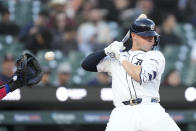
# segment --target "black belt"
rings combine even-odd
[[[123,101],[122,103],[125,105],[136,105],[141,103],[142,102],[142,98],[135,98],[137,99],[132,99],[128,101]],[[156,98],[150,98],[152,99],[148,102],[152,102],[157,103],[160,101]]]

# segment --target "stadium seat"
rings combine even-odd
[[[38,14],[41,9],[42,11],[42,9],[47,7],[46,5],[42,4],[41,0],[24,0],[10,1],[4,0],[6,1],[1,1],[3,5],[9,8],[9,10],[12,10],[12,14],[11,12],[13,18],[12,18],[14,22],[16,22],[18,25],[23,26],[27,24],[28,22],[33,21],[33,20],[35,16],[35,14]],[[25,15],[25,19],[24,17]]]
[[[186,68],[184,69],[186,69],[183,73],[184,76],[182,80],[183,80],[183,82],[187,85],[191,85],[195,83],[196,79],[196,63],[192,62],[190,62],[190,64],[186,66]]]
[[[196,39],[196,34],[195,30],[193,26],[189,24],[178,24],[176,29],[175,31],[177,34],[181,39],[183,43],[183,44],[179,46],[171,45],[167,45],[163,53],[166,59],[166,64],[165,71],[163,77],[165,77],[165,76],[170,69],[174,68],[180,71],[181,75],[182,81],[185,85],[188,84],[188,85],[194,82],[195,77],[194,75],[195,65],[194,66],[191,62],[190,55],[192,49],[192,45],[194,42],[195,37]]]
[[[81,64],[80,66],[82,60],[85,58],[85,54],[81,52],[76,51],[72,51],[71,53],[70,51],[69,58],[69,62],[71,63],[72,67],[72,76],[71,83],[78,84],[82,84],[82,85],[86,84],[88,80],[92,79],[92,77],[95,77],[95,73],[85,71],[85,70],[81,68]]]

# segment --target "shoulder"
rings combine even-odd
[[[165,64],[165,58],[163,54],[159,51],[150,51],[146,52],[144,59],[144,61],[151,62],[149,61],[157,63],[158,65],[161,64]]]
[[[163,56],[162,52],[155,50],[157,51],[150,51],[146,52],[146,55],[154,55]]]
[[[152,58],[165,60],[165,58],[163,54],[161,53],[163,52],[157,51],[148,51],[145,56],[145,57]]]
[[[112,61],[116,59],[114,58],[109,57],[111,56],[105,56],[104,59],[101,60],[108,60]]]
[[[131,51],[131,50],[127,52],[126,53],[134,55],[143,54],[147,53],[146,52],[139,50],[135,51]]]
[[[101,63],[109,63],[107,64],[111,63],[115,63],[117,60],[114,58],[109,57],[111,56],[107,56],[103,58],[100,62]]]

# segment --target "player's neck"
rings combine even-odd
[[[138,46],[136,46],[136,45],[133,41],[131,51],[134,51],[139,50]]]
[[[132,46],[131,51],[145,51],[140,48],[136,46]]]
[[[138,46],[136,46],[138,45],[133,43],[133,45],[131,49],[131,51],[142,51],[146,52],[147,51],[143,49]]]

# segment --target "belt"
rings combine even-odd
[[[158,98],[154,98],[148,99],[150,100],[139,98],[135,98],[137,99],[131,99],[127,101],[125,101],[121,102],[125,105],[132,105],[130,106],[136,105],[142,103],[143,100],[143,102],[147,102],[158,103],[159,101],[159,99]]]

